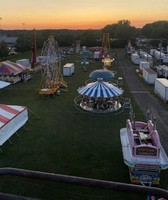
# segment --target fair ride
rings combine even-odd
[[[91,52],[87,50],[84,50],[80,52],[81,58],[81,65],[89,65],[89,59],[91,56]]]
[[[114,78],[116,74],[116,72],[111,70],[103,69],[95,69],[97,70],[93,70],[89,75],[89,79],[84,83],[88,84],[86,83],[97,81],[99,79],[101,79],[106,82],[111,82],[109,83],[114,82],[115,82]]]
[[[125,128],[120,129],[120,136],[122,148],[124,163],[128,166],[129,170],[130,177],[131,183],[137,184],[141,184],[146,186],[150,186],[154,185],[158,186],[160,183],[160,175],[162,170],[168,169],[168,158],[160,141],[159,133],[156,128],[156,118],[150,114],[148,114],[148,118],[147,122],[139,121],[135,121],[135,116],[131,111],[130,115],[130,119],[127,119]]]
[[[56,93],[58,94],[60,93],[60,89],[64,87],[67,88],[67,84],[64,80],[62,76],[61,69],[61,59],[59,47],[57,41],[56,42],[53,36],[50,36],[47,41],[44,42],[42,50],[42,59],[43,57],[41,64],[42,66],[41,71],[42,75],[40,87],[39,92],[40,95],[46,96],[50,96]]]
[[[110,44],[110,40],[109,33],[105,33],[103,34],[102,47],[102,61],[104,64],[104,69],[110,69],[108,68],[112,65],[111,64],[114,60],[114,58],[112,58],[111,53]]]
[[[87,85],[78,88],[77,91],[79,95],[74,99],[75,107],[77,110],[86,112],[91,113],[101,114],[116,113],[121,113],[125,108],[129,108],[129,106],[130,100],[122,97],[123,92],[124,92],[122,88],[120,88],[116,85],[105,81],[104,82],[102,78],[98,78],[97,81],[92,82],[87,84]]]
[[[80,54],[80,63],[82,66],[84,71],[87,71],[88,68],[90,63],[90,58],[92,57],[92,53],[88,50],[85,49],[81,51]]]

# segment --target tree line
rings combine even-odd
[[[53,35],[58,42],[59,46],[69,47],[75,45],[75,41],[80,40],[82,46],[102,46],[102,41],[103,33],[109,33],[110,37],[111,46],[112,48],[121,47],[125,47],[129,40],[133,41],[137,37],[141,37],[157,39],[161,39],[168,40],[168,21],[159,21],[144,25],[141,29],[136,27],[132,26],[129,20],[120,20],[116,23],[110,24],[101,29],[95,30],[91,29],[85,30],[72,30],[66,29],[56,30],[52,29],[44,30],[36,30],[36,43],[37,49],[41,49],[43,45],[44,41],[46,41],[49,36]],[[31,51],[33,44],[34,30],[1,30],[1,34],[4,34],[8,36],[14,36],[19,37],[15,46],[18,52]],[[7,54],[7,48],[4,43],[5,42],[0,42],[0,58]]]

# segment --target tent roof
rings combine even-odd
[[[0,104],[0,145],[1,145],[6,141],[19,129],[25,124],[28,119],[28,113],[27,108],[23,106],[11,105]]]
[[[102,78],[104,82],[105,81],[108,81],[112,79],[113,77],[114,79],[114,74],[111,70],[101,69],[97,69],[99,70],[95,70],[90,73],[89,78],[91,78],[93,80],[97,81],[98,78]]]
[[[79,90],[77,90],[79,94],[90,97],[95,97],[95,98],[97,97],[108,98],[122,95],[123,91],[123,90],[115,86],[114,85],[107,82],[99,81],[95,81],[97,82],[90,83],[83,87],[79,88],[77,89]]]
[[[24,71],[25,69],[26,71],[26,67],[25,67],[22,65],[9,61],[3,61],[5,62],[0,62],[0,73],[3,74],[11,74],[16,75]]]
[[[6,124],[9,122],[18,115],[26,109],[27,108],[23,106],[11,105],[0,104],[0,128],[1,128]]]
[[[0,81],[0,89],[4,88],[10,85],[11,85],[11,83],[3,81]]]
[[[18,38],[19,37],[9,37],[5,35],[1,35],[3,36],[0,36],[0,41],[4,41],[6,43],[11,44],[15,44]]]

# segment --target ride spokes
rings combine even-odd
[[[48,40],[44,42],[44,44],[42,50],[42,63],[41,61],[42,68],[41,73],[42,71],[42,76],[41,83],[39,91],[39,94],[42,95],[46,96],[55,94],[57,92],[59,93],[61,88],[64,87],[68,88],[67,87],[67,84],[63,79],[61,72],[61,59],[59,47],[57,41],[55,41],[53,36],[50,36]]]

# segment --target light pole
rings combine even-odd
[[[23,27],[23,48],[25,44],[25,23],[22,23]]]
[[[25,23],[22,23],[23,27],[23,31],[25,27]]]
[[[1,31],[1,25],[2,17],[0,17],[0,33]]]

